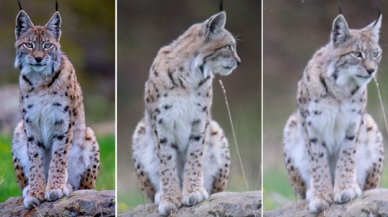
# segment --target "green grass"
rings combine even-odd
[[[97,190],[115,190],[115,135],[111,135],[100,138],[97,139],[100,147],[101,160],[100,167],[99,175],[96,186]]]
[[[140,186],[139,189],[132,189],[125,191],[118,191],[118,195],[117,195],[119,199],[117,205],[118,213],[123,213],[128,212],[128,211],[133,209],[140,204],[146,204],[150,202],[145,198],[140,190]]]
[[[16,181],[14,177],[14,173],[12,161],[11,146],[11,138],[6,136],[0,136],[0,202],[4,202],[6,200],[10,197],[21,196],[21,192],[18,187]],[[115,189],[115,139],[114,135],[110,135],[97,139],[100,147],[101,161],[99,175],[97,182],[97,190],[110,190]]]
[[[263,175],[264,179],[263,180],[263,198],[264,196],[263,204],[263,208],[264,212],[276,209],[285,204],[280,204],[271,197],[271,193],[275,192],[286,198],[290,200],[294,200],[295,198],[293,191],[288,181],[288,178],[284,171],[274,170],[272,171],[265,171]]]
[[[15,179],[14,176],[13,164],[11,150],[11,138],[0,136],[0,191],[0,202],[1,202],[5,201],[8,197],[15,196],[20,196],[21,192],[18,187]]]

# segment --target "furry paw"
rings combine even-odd
[[[69,195],[70,193],[69,187],[66,185],[62,185],[64,186],[53,188],[55,189],[53,189],[47,191],[46,189],[45,199],[48,201],[53,201],[63,197]]]
[[[156,205],[159,205],[161,200],[161,193],[162,195],[161,191],[157,191],[155,195],[154,200]]]
[[[26,196],[23,201],[23,205],[24,205],[26,209],[32,209],[36,206],[38,206],[41,202],[41,200],[32,196]]]
[[[39,193],[39,190],[31,191],[30,190],[30,184],[23,189],[23,199],[24,197],[23,204],[26,209],[32,209],[36,206],[37,206],[46,199],[44,197],[44,192]]]
[[[185,206],[192,206],[197,204],[201,202],[209,197],[209,195],[206,189],[202,187],[196,191],[191,192],[187,192],[182,195],[182,201]]]
[[[328,209],[333,202],[333,195],[331,194],[322,194],[312,193],[310,194],[309,203],[309,208],[311,213],[319,213],[326,209]]]
[[[335,190],[334,193],[335,202],[341,204],[346,203],[355,198],[361,195],[362,192],[358,184],[355,184],[350,187],[340,190]]]
[[[27,197],[27,196],[29,193],[30,185],[27,185],[23,190],[22,192],[23,198]]]
[[[178,208],[178,206],[171,202],[164,200],[160,202],[158,208],[159,214],[162,216],[168,216],[176,212]]]

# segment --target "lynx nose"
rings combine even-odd
[[[367,69],[368,74],[370,75],[375,72],[375,69],[371,68],[372,69]]]
[[[41,57],[35,57],[35,61],[38,63],[39,63],[44,59]]]

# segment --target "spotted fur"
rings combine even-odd
[[[333,202],[340,203],[345,203],[360,195],[363,190],[377,187],[381,177],[384,154],[382,136],[371,116],[366,113],[367,95],[367,85],[376,72],[381,58],[381,49],[378,43],[382,16],[377,20],[363,29],[355,30],[349,29],[343,14],[334,19],[330,43],[317,51],[309,62],[304,72],[303,78],[298,82],[297,103],[297,112],[290,117],[284,129],[284,155],[290,181],[296,193],[307,198],[311,212],[318,213],[328,208]]]
[[[45,26],[34,26],[27,14],[22,9],[17,16],[15,33],[16,37],[16,54],[15,67],[20,68],[20,110],[23,118],[15,129],[12,145],[12,152],[16,179],[20,188],[23,189],[24,205],[28,210],[38,205],[45,200],[52,201],[67,195],[73,190],[94,188],[99,166],[99,149],[93,131],[85,126],[85,119],[82,92],[76,77],[74,68],[66,56],[61,51],[59,42],[61,33],[61,18],[59,12],[55,13]]]
[[[236,43],[234,37],[224,28],[226,20],[226,12],[220,12],[202,23],[196,24],[191,27],[176,40],[169,45],[160,49],[151,67],[149,78],[145,86],[145,117],[138,125],[133,136],[133,156],[137,175],[147,198],[158,204],[160,214],[167,215],[183,205],[190,206],[197,204],[207,198],[209,194],[222,191],[226,188],[228,178],[230,161],[228,143],[222,130],[216,122],[212,120],[210,112],[212,100],[212,81],[215,74],[228,75],[236,68],[240,61],[236,51]]]

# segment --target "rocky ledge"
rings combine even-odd
[[[311,214],[309,211],[308,204],[306,200],[302,200],[295,202],[291,202],[280,208],[276,210],[264,213],[264,217],[292,217],[296,216],[303,217],[367,217],[377,216],[382,217],[388,217],[388,189],[375,189],[366,191],[359,197],[345,204],[334,204],[328,209],[319,214]]]
[[[30,217],[58,217],[93,216],[102,216],[106,217],[111,216],[115,216],[115,210],[116,206],[115,199],[115,191],[105,191],[83,190],[73,192],[70,196],[68,196],[52,202],[45,202],[39,205],[37,208],[30,210],[25,209],[23,205],[23,197],[12,197],[3,203],[0,203],[0,216]]]
[[[251,191],[249,192],[236,193],[234,192],[223,192],[211,195],[208,199],[194,206],[190,207],[182,207],[175,213],[171,216],[178,217],[261,217],[261,191]],[[119,215],[121,217],[159,217],[156,204],[147,204],[145,205],[140,205],[132,211],[128,213]]]

